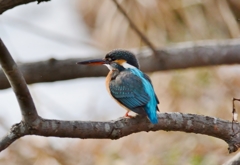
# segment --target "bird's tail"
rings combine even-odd
[[[155,109],[151,111],[149,111],[148,110],[147,115],[149,119],[152,124],[157,124],[158,122],[158,116]]]

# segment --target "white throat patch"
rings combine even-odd
[[[123,65],[122,66],[127,69],[128,68],[137,68],[135,66],[131,65],[126,62],[125,62],[121,64]]]
[[[109,64],[105,64],[103,65],[107,66],[110,71],[113,70],[113,66],[112,68]]]

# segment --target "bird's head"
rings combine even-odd
[[[124,67],[124,68],[131,67],[131,66],[134,67],[139,68],[139,64],[137,59],[134,54],[129,51],[125,50],[113,50],[106,54],[105,59],[105,60],[110,62],[114,62]]]
[[[136,67],[134,68],[139,68],[139,64],[137,60],[137,59],[134,54],[129,51],[125,50],[113,50],[106,54],[105,58],[103,59],[97,59],[85,61],[79,62],[76,64],[93,65],[99,65],[103,64],[105,65],[111,70],[113,66],[117,66],[116,65],[112,65],[110,64],[115,63],[125,68],[131,68]]]

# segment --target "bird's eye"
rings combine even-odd
[[[116,60],[113,56],[111,59],[111,61],[115,61]]]
[[[107,61],[112,61],[112,59],[110,58],[106,58]]]
[[[108,58],[105,59],[110,62],[115,61],[115,58],[108,57]]]

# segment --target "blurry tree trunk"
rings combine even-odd
[[[233,40],[211,41],[188,42],[177,44],[163,48],[157,49],[158,55],[153,55],[153,52],[149,49],[144,49],[138,52],[135,51],[140,63],[141,70],[145,72],[152,72],[165,70],[180,69],[208,66],[236,64],[240,64],[240,39],[235,39]],[[76,62],[81,61],[86,59],[81,58],[77,59],[71,59],[63,60],[49,59],[49,60],[31,63],[19,64],[19,67],[22,72],[25,79],[28,84],[36,83],[41,82],[50,82],[85,77],[93,77],[106,76],[107,72],[106,68],[101,66],[95,67],[79,65],[76,65]],[[0,89],[5,89],[11,87],[7,80],[3,72],[0,69]],[[104,54],[98,55],[92,58],[103,58]]]

